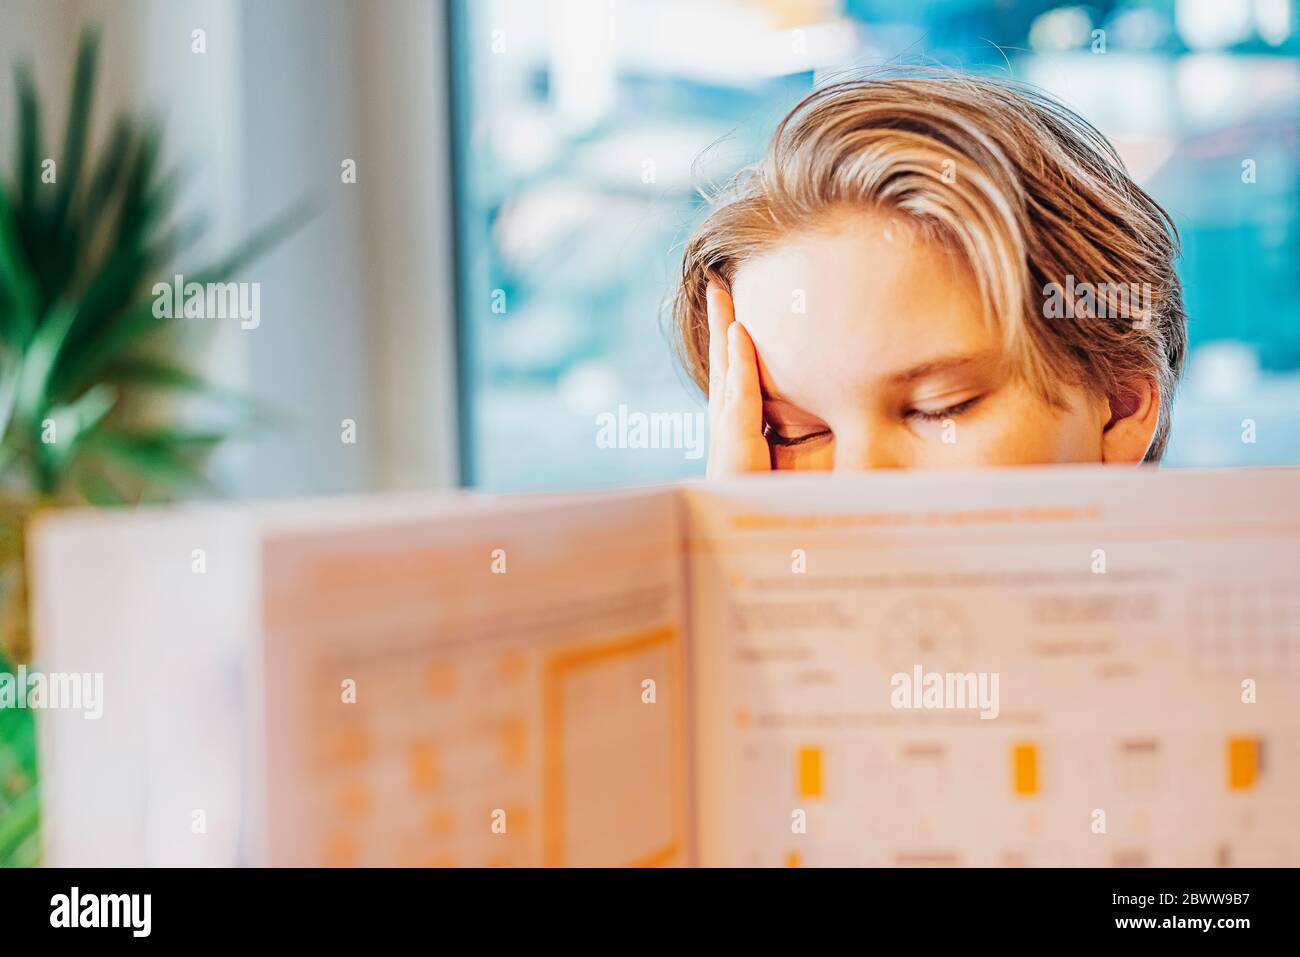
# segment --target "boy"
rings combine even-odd
[[[710,399],[709,475],[768,469],[860,469],[1095,462],[1158,462],[1168,441],[1171,402],[1186,350],[1186,318],[1176,272],[1177,232],[1165,211],[1130,178],[1111,145],[1088,123],[1040,93],[988,78],[927,76],[845,82],[812,93],[782,121],[763,160],[726,189],[686,248],[674,314],[685,364]]]

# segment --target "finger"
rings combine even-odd
[[[711,425],[715,422],[721,407],[728,361],[727,329],[734,319],[734,310],[730,295],[718,284],[710,281],[706,290],[706,297],[709,326],[709,405]]]
[[[737,320],[729,325],[727,344],[728,362],[720,424],[724,431],[743,442],[762,437],[762,402],[756,350],[744,326]]]

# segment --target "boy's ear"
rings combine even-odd
[[[1136,379],[1124,384],[1119,394],[1109,397],[1110,418],[1102,433],[1102,460],[1107,463],[1139,463],[1143,461],[1155,435],[1160,413],[1160,397],[1158,388],[1154,379]]]

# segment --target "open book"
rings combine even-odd
[[[54,709],[39,717],[49,864],[500,865],[1300,865],[1300,471],[1170,472],[1092,468],[1046,468],[963,474],[915,473],[845,477],[781,475],[579,495],[382,497],[286,506],[199,507],[120,514],[72,512],[42,521],[32,534],[37,667],[47,672],[103,674],[102,717]]]

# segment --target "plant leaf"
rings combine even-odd
[[[48,403],[50,377],[58,361],[59,355],[75,317],[75,311],[71,305],[65,303],[55,308],[52,316],[38,329],[25,351],[19,375],[15,403],[14,416],[22,426],[32,429],[38,424]]]
[[[160,151],[160,133],[156,125],[151,123],[144,126],[137,137],[126,167],[114,246],[139,245],[143,244],[144,230],[150,220],[150,194],[155,179]]]
[[[21,361],[16,352],[0,352],[0,438],[5,434],[12,413],[17,391]]]
[[[73,403],[45,410],[43,419],[53,422],[55,442],[41,442],[37,447],[37,453],[40,457],[39,465],[45,474],[57,476],[65,472],[86,438],[101,424],[116,403],[117,391],[104,382],[88,390]]]
[[[204,475],[200,463],[195,460],[228,438],[227,432],[191,433],[172,429],[146,433],[128,433],[102,428],[87,438],[87,449],[102,453],[118,461],[146,479],[173,487],[197,487],[211,490],[211,486]]]
[[[78,489],[86,500],[91,504],[98,507],[120,506],[126,504],[127,499],[104,475],[99,472],[91,470],[84,470],[79,478],[78,483]]]
[[[97,339],[94,349],[70,359],[67,367],[61,370],[61,378],[74,392],[86,386],[112,362],[121,358],[162,321],[153,315],[153,302],[149,299],[121,315]],[[302,201],[264,226],[218,263],[194,275],[187,275],[186,281],[204,284],[226,280],[237,270],[260,256],[298,228],[316,212],[313,205]]]
[[[19,63],[15,69],[15,83],[18,100],[19,126],[17,142],[17,182],[22,205],[28,210],[34,209],[39,185],[39,158],[41,154],[41,124],[40,109],[30,65],[26,63]]]
[[[193,395],[232,407],[250,421],[260,420],[270,412],[259,409],[256,399],[223,386],[195,371],[157,359],[146,357],[127,357],[106,368],[103,374],[104,381],[143,388]]]
[[[0,342],[19,350],[25,345],[35,326],[35,313],[37,298],[37,288],[28,266],[21,244],[7,195],[0,188]]]
[[[108,143],[104,148],[99,164],[88,185],[81,213],[81,239],[80,252],[92,246],[126,168],[128,158],[134,150],[135,132],[131,119],[121,115],[115,121]]]
[[[161,361],[140,357],[128,357],[116,362],[104,371],[104,380],[136,384],[149,387],[201,394],[213,394],[218,390],[208,379],[193,371]]]
[[[61,169],[57,172],[59,188],[56,198],[53,217],[54,229],[60,233],[67,229],[67,216],[79,179],[85,156],[85,146],[93,102],[95,73],[98,54],[99,34],[95,27],[87,25],[81,33],[68,112]]]

